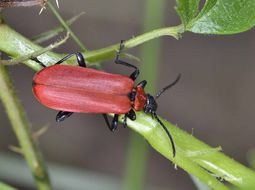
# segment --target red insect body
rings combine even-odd
[[[149,113],[154,117],[155,117],[167,134],[172,144],[173,156],[175,156],[175,149],[174,142],[169,132],[156,114],[157,104],[155,100],[157,98],[166,90],[177,83],[180,78],[180,74],[175,81],[161,90],[155,98],[149,94],[145,94],[144,89],[146,82],[145,80],[140,82],[137,86],[134,86],[134,80],[138,77],[139,71],[136,67],[119,59],[120,52],[123,46],[121,42],[120,48],[115,61],[116,63],[135,68],[135,70],[129,77],[121,75],[108,73],[94,69],[86,68],[86,64],[82,54],[78,52],[68,55],[52,66],[46,67],[41,63],[45,68],[34,75],[33,82],[33,92],[37,99],[44,105],[48,107],[59,111],[56,117],[56,121],[58,122],[62,121],[68,117],[74,112],[97,113],[102,113],[107,124],[110,130],[113,131],[117,128],[118,122],[118,114],[125,114],[124,118],[123,125],[127,127],[127,118],[134,120],[136,119],[136,115],[134,111],[139,111],[144,110],[145,113]],[[76,66],[58,65],[73,56],[75,54],[80,67]],[[113,113],[114,117],[111,125],[110,125],[106,115],[106,113]]]
[[[134,81],[126,76],[99,71],[94,69],[62,65],[52,65],[54,66],[47,67],[43,69],[34,76],[33,83],[33,91],[37,99],[46,106],[53,109],[71,112],[112,113],[121,114],[128,113],[132,107],[129,95],[134,89]],[[139,111],[143,107],[144,101],[144,95],[139,95],[140,92],[144,94],[144,90],[137,87],[137,97],[134,103],[134,109]]]

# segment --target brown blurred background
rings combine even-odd
[[[158,113],[184,130],[191,132],[197,137],[212,146],[222,146],[224,153],[247,165],[247,152],[255,146],[254,136],[255,132],[255,104],[254,100],[255,94],[255,74],[254,53],[255,43],[254,30],[240,34],[227,36],[199,35],[185,32],[182,39],[178,41],[170,37],[162,37],[162,44],[160,66],[160,77],[157,82],[158,89],[174,80],[178,73],[182,73],[182,79],[173,89],[160,98],[159,103]],[[109,131],[100,115],[90,114],[75,114],[64,122],[60,124],[55,123],[55,116],[57,112],[46,108],[37,102],[31,91],[31,82],[34,71],[21,64],[9,68],[18,94],[30,120],[34,131],[45,125],[49,125],[49,130],[40,139],[40,147],[46,160],[58,164],[75,167],[83,171],[91,171],[99,175],[108,176],[121,180],[124,173],[130,129],[124,129],[120,126],[118,131],[114,134]],[[66,1],[60,0],[60,12],[64,18],[68,19],[81,12],[87,12],[77,22],[72,25],[73,30],[90,50],[96,49],[120,42],[121,39],[128,39],[135,35],[141,34],[141,28],[143,20],[143,9],[144,1],[129,0],[131,1],[117,0],[100,1],[96,0],[83,0]],[[180,169],[176,170],[170,162],[150,148],[146,179],[146,183],[151,184],[155,187],[165,187],[177,190],[187,189],[191,190],[196,188],[187,174]],[[6,9],[2,11],[6,22],[17,31],[29,38],[58,26],[58,22],[49,10],[45,10],[42,14],[38,15],[39,7],[25,8]],[[8,146],[17,144],[9,122],[2,106],[0,106],[0,152],[9,153]],[[169,1],[165,9],[165,26],[177,26],[180,22],[174,9],[175,1]],[[67,43],[56,50],[57,52],[68,53],[80,50],[70,38]],[[129,74],[130,71],[114,66],[110,61],[103,64],[105,69],[114,73],[124,73]],[[139,47],[130,51],[139,58]],[[19,184],[21,188],[27,189]]]

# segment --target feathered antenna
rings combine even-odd
[[[163,128],[167,135],[170,140],[172,147],[173,156],[174,158],[176,154],[176,150],[174,142],[172,137],[169,131],[163,123],[158,117],[156,113],[153,113],[153,115],[157,120],[162,128]]]

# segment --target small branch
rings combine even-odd
[[[33,52],[42,49],[42,47],[34,43],[15,31],[7,25],[3,23],[2,24],[0,19],[0,51],[4,52],[10,56],[16,58]],[[129,49],[135,47],[148,41],[157,38],[164,36],[171,36],[178,39],[183,31],[183,26],[181,25],[179,26],[162,28],[151,31],[125,41],[125,49]],[[108,47],[93,51],[84,52],[85,57],[88,62],[91,63],[99,62],[107,60],[114,58],[119,46],[119,43]],[[62,58],[64,55],[51,52],[47,52],[40,56],[40,61],[47,65],[51,65],[55,63]],[[24,62],[24,64],[37,71],[42,68],[34,61],[29,60]],[[69,60],[65,62],[68,64],[75,64],[74,58]]]
[[[180,34],[184,32],[184,30],[183,25],[178,25],[180,26],[162,28],[153,30],[125,41],[124,46],[125,44],[125,49],[129,49],[137,46],[154,39],[165,36],[170,36],[176,38],[174,39],[178,39],[180,38]],[[110,59],[115,57],[116,51],[117,51],[119,47],[119,43],[117,43],[117,44],[100,49],[94,51],[86,52],[85,54],[86,59],[91,62],[98,62]]]
[[[67,31],[68,31],[73,39],[81,49],[83,51],[87,51],[86,48],[76,35],[74,34],[66,22],[61,16],[51,3],[52,2],[48,1],[47,4],[55,16],[59,21],[61,24],[66,30]]]
[[[218,176],[232,184],[240,188],[245,189],[251,189],[255,187],[255,172],[218,151],[214,148],[197,139],[193,136],[187,133],[164,119],[160,118],[171,133],[174,138],[177,153],[175,158],[172,157],[171,145],[168,138],[162,129],[159,127],[157,122],[148,115],[142,112],[137,112],[137,118],[136,122],[128,120],[128,126],[137,132],[145,138],[151,145],[157,151],[175,164],[179,166],[189,173],[197,177],[202,181],[212,188],[218,190],[220,181],[217,181],[212,175]],[[205,171],[210,177],[204,174]],[[211,177],[216,180],[211,181]],[[212,173],[208,174],[208,171]]]
[[[39,190],[50,190],[51,187],[47,171],[45,166],[40,152],[36,144],[33,140],[31,131],[30,130],[30,126],[28,121],[25,115],[25,113],[13,89],[12,83],[10,78],[4,66],[0,64],[0,98],[4,106],[17,138],[22,149],[23,154],[33,175]]]
[[[33,42],[38,44],[46,41],[58,35],[59,33],[64,31],[65,30],[62,26],[58,26],[60,27],[57,27],[51,30],[40,34],[36,36],[35,36],[31,39]],[[67,23],[68,26],[72,24],[84,14],[86,12],[82,12],[68,20]]]
[[[45,48],[43,48],[39,50],[35,51],[32,53],[22,56],[19,57],[14,59],[8,60],[0,60],[0,64],[6,65],[10,65],[17,64],[21,62],[23,62],[29,59],[35,58],[53,49],[58,47],[63,44],[67,41],[69,37],[69,33],[67,33],[65,37],[62,39],[52,44],[51,44]]]
[[[3,190],[17,190],[17,189],[8,185],[4,183],[0,182],[0,189]]]

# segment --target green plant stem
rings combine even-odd
[[[195,176],[209,186],[214,189],[218,189],[220,182],[211,179],[215,179],[213,176],[206,172],[209,175],[205,175],[204,171],[209,171],[216,176],[221,177],[230,183],[240,188],[245,189],[250,189],[251,187],[255,188],[255,172],[232,159],[222,153],[218,151],[206,144],[167,121],[161,118],[161,119],[171,133],[174,138],[177,153],[175,158],[172,157],[171,145],[169,142],[169,140],[163,130],[159,127],[157,122],[153,120],[150,116],[138,111],[137,116],[136,122],[128,120],[128,126],[143,136],[151,145],[151,146],[161,154],[185,170],[189,173]]]
[[[42,49],[42,47],[34,43],[23,36],[5,24],[0,22],[0,51],[4,52],[13,58],[17,58],[33,52]],[[171,36],[177,38],[183,31],[183,25],[173,27],[168,27],[154,30],[143,34],[128,40],[125,43],[125,48],[128,49],[135,47],[148,41],[157,38],[164,36]],[[116,44],[111,46],[97,50],[84,53],[85,57],[88,62],[99,62],[103,61],[108,60],[115,57],[116,51],[118,50],[119,44]],[[39,57],[41,62],[48,66],[53,64],[65,56],[62,54],[58,54],[51,52],[47,52]],[[27,60],[27,61],[22,62],[31,68],[37,71],[41,69],[39,64],[31,60]],[[68,64],[75,64],[74,58],[69,60],[65,62]]]
[[[32,137],[32,132],[31,134],[29,123],[26,117],[23,109],[15,93],[9,76],[6,69],[3,65],[0,65],[0,98],[4,106],[17,138],[21,147],[24,156],[33,175],[39,190],[50,190],[51,187],[47,171],[43,161],[42,157],[38,148]]]
[[[17,189],[8,185],[4,183],[0,182],[0,189],[3,190],[17,190]]]
[[[145,143],[143,138],[136,133],[132,132],[130,135],[127,160],[126,169],[126,173],[124,181],[124,190],[134,189],[139,190],[144,189],[144,185],[146,174],[147,166],[148,150],[149,152],[147,143]],[[141,47],[141,58],[142,62],[147,64],[141,64],[140,69],[142,71],[139,77],[143,79],[146,79],[149,84],[146,88],[147,91],[152,94],[155,94],[156,88],[156,82],[158,74],[160,51],[160,39],[156,39],[145,44]],[[164,18],[164,14],[165,0],[157,0],[159,1],[152,0],[148,0],[144,2],[144,21],[143,32],[147,32],[156,28],[160,28],[163,24]]]
[[[65,30],[62,25],[61,25],[57,27],[52,29],[51,30],[40,34],[35,36],[32,38],[31,39],[33,42],[38,44],[46,41],[56,36],[60,33],[64,31]],[[81,17],[84,13],[85,12],[82,12],[77,15],[66,21],[67,25],[70,26],[72,24]]]
[[[125,41],[124,46],[125,44],[125,49],[129,49],[145,43],[146,42],[150,41],[150,40],[165,36],[170,36],[175,38],[178,39],[180,38],[180,34],[184,32],[183,24],[178,26],[161,28],[150,31],[137,36]],[[119,47],[119,43],[114,45],[100,49],[92,51],[86,53],[86,58],[91,62],[98,62],[114,58]]]
[[[55,8],[51,3],[50,1],[47,1],[47,4],[55,16],[59,21],[64,28],[68,31],[73,39],[81,49],[83,51],[87,51],[85,46],[83,44],[79,39],[73,32],[70,28],[68,24],[66,22],[61,16]]]
[[[39,50],[32,52],[34,53],[27,54],[23,56],[20,56],[20,57],[8,60],[0,60],[0,64],[9,65],[17,64],[24,61],[29,60],[29,59],[38,57],[43,54],[61,45],[66,42],[69,37],[69,33],[67,33],[66,37],[61,40],[47,46],[48,47],[42,48]]]
[[[127,154],[127,159],[125,167],[125,173],[123,185],[122,189],[124,190],[128,190],[132,189],[139,190],[143,189],[145,185],[144,182],[146,174],[147,161],[148,151],[148,146],[141,137],[141,136],[136,133],[132,132],[131,133],[129,139],[128,149]]]

